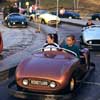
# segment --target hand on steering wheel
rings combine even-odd
[[[43,47],[43,51],[58,51],[58,49],[57,45],[53,44],[47,44]]]

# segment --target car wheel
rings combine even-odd
[[[72,16],[69,16],[68,19],[72,19]]]
[[[41,24],[46,24],[45,20],[43,18],[41,21]]]
[[[32,21],[33,19],[34,18],[30,17],[29,21]]]
[[[72,92],[75,90],[76,84],[76,80],[73,76],[70,80],[69,85],[69,91]]]
[[[29,27],[27,26],[29,25],[25,25],[25,28]]]
[[[86,66],[87,70],[89,70],[91,65],[90,66],[91,62],[90,64],[90,57],[91,59],[90,55],[90,51],[87,56],[87,65],[86,63],[87,67]]]

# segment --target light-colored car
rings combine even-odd
[[[40,15],[45,13],[49,13],[48,12],[47,10],[36,10],[38,11],[34,11],[30,14],[29,19],[30,21],[34,21],[34,22],[38,21],[39,14]],[[37,19],[36,20],[36,18],[37,18]]]
[[[40,21],[42,24],[55,25],[60,23],[60,18],[55,15],[49,14],[50,13],[46,13],[39,16]]]
[[[100,25],[91,25],[93,26],[83,28],[82,34],[80,40],[82,41],[80,42],[81,44],[79,45],[89,47],[91,49],[96,48],[96,49],[100,48]]]
[[[55,15],[53,15],[49,13],[44,11],[44,13],[35,13],[30,15],[30,20],[31,20],[35,21],[33,22],[38,21],[43,24],[54,25],[61,23],[60,22],[60,18]],[[37,17],[37,21],[36,19]]]

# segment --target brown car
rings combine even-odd
[[[67,52],[65,52],[61,50],[54,51],[56,50],[52,51],[42,51],[35,53],[30,57],[21,62],[18,66],[16,70],[16,80],[17,88],[23,91],[29,91],[39,93],[59,93],[67,91],[69,92],[74,90],[76,86],[76,81],[81,79],[84,74],[89,70],[89,68],[85,61],[85,57],[81,54],[81,62],[76,56],[76,54],[68,50],[64,50]],[[83,52],[87,55],[87,59],[88,59],[88,55],[89,53],[87,49],[83,49],[85,50],[82,50],[82,54]]]

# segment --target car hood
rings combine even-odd
[[[60,18],[55,15],[50,14],[48,13],[44,13],[46,14],[42,14],[38,17],[43,18],[47,20],[60,20]]]
[[[21,16],[13,16],[15,17],[11,17],[10,16],[9,21],[18,21],[23,22],[21,21],[26,21],[25,17]]]
[[[29,77],[36,78],[51,79],[55,79],[59,80],[59,78],[63,77],[63,75],[67,73],[69,71],[73,64],[77,62],[78,60],[77,58],[65,59],[57,59],[59,58],[55,59],[57,58],[54,59],[50,58],[46,58],[36,57],[32,56],[34,57],[31,57],[25,60],[18,66],[17,71],[16,69],[17,74],[19,73],[20,75],[19,76],[24,78],[28,77],[29,79]]]
[[[83,31],[83,38],[85,41],[94,40],[100,40],[100,28],[89,28],[91,29],[87,29]]]

